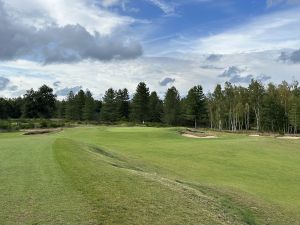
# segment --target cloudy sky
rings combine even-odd
[[[108,87],[119,88],[128,88],[132,93],[138,82],[145,81],[152,90],[157,90],[161,97],[169,86],[175,85],[183,96],[192,85],[200,84],[204,86],[205,91],[210,91],[218,83],[229,81],[235,84],[247,85],[252,78],[258,79],[265,83],[271,82],[278,83],[284,80],[291,81],[300,79],[300,0],[129,0],[0,0],[0,96],[11,97],[21,96],[28,88],[37,88],[44,83],[53,87],[57,95],[62,98],[71,90],[90,89],[96,98],[100,98]]]

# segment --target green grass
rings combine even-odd
[[[243,135],[222,134],[218,139],[193,139],[180,136],[176,129],[166,128],[116,127],[83,127],[79,128],[67,129],[60,133],[34,136],[23,136],[19,133],[4,133],[0,135],[0,224],[171,224],[279,224],[300,224],[300,140],[280,140],[270,137],[250,137]]]

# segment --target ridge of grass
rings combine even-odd
[[[137,167],[130,162],[124,160],[123,156],[102,149],[98,147],[90,146],[67,139],[57,139],[54,146],[56,157],[65,172],[70,178],[79,191],[85,193],[97,212],[99,209],[99,215],[103,215],[104,208],[101,207],[101,201],[96,200],[102,193],[97,185],[101,186],[105,181],[105,185],[112,185],[112,183],[108,184],[111,179],[116,179],[113,175],[127,177],[121,181],[127,186],[134,184],[135,186],[142,182],[150,183],[152,187],[158,188],[150,190],[154,193],[146,198],[139,195],[144,203],[142,205],[146,208],[151,208],[156,217],[159,222],[154,224],[163,224],[162,221],[166,224],[173,224],[173,222],[163,220],[167,211],[173,216],[177,215],[175,224],[180,224],[184,222],[188,224],[194,224],[198,221],[202,221],[202,224],[240,224],[257,225],[255,217],[252,211],[240,204],[238,205],[225,195],[214,193],[212,189],[208,192],[208,188],[202,187],[200,188],[192,184],[162,177],[160,175],[145,171]],[[115,224],[119,223],[126,224],[131,224],[132,221],[127,221],[125,215],[121,221],[108,221],[119,207],[118,203],[109,198],[105,198],[105,203],[111,211],[105,211],[104,216],[100,216],[99,220],[105,221],[109,224]],[[198,212],[188,219],[182,220],[184,215],[177,213],[177,207],[184,206],[186,201],[194,205],[193,210],[190,206],[183,210],[189,210],[184,213],[191,213],[194,211],[204,211],[206,214],[200,214],[200,220]],[[124,214],[137,218],[140,214],[139,210],[136,211],[131,208],[126,208]],[[174,192],[173,199],[166,205],[159,205],[163,198],[169,198],[167,191]],[[138,224],[147,224],[149,221],[149,215],[144,215],[139,217]],[[112,195],[116,191],[120,191],[122,186],[116,187],[112,187],[110,191],[105,190],[106,195]],[[119,198],[126,198],[127,205],[131,205],[131,195],[125,194]],[[89,176],[92,167],[99,172],[90,177]],[[179,198],[183,203],[174,205],[174,199]],[[140,190],[143,191],[149,191],[146,185]],[[88,188],[88,192],[82,185],[83,181]],[[109,173],[110,179],[106,179],[107,177],[102,175]],[[164,207],[173,208],[170,212]],[[165,214],[159,214],[163,208]],[[80,164],[81,160],[89,163]],[[211,218],[207,221],[207,213]],[[206,195],[201,191],[206,189]],[[155,197],[160,194],[159,198]]]

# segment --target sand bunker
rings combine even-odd
[[[182,134],[182,136],[190,138],[205,139],[209,139],[218,138],[215,136],[200,136],[189,134]]]
[[[24,135],[32,135],[45,134],[57,132],[59,132],[63,130],[60,128],[57,129],[42,129],[26,130],[22,130],[25,132]]]
[[[249,137],[260,137],[260,135],[256,134],[252,135],[249,135]]]
[[[276,137],[279,139],[294,140],[299,140],[300,138],[300,137],[288,136],[284,136],[282,137]]]

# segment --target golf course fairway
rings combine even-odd
[[[21,224],[56,224],[92,224],[148,225],[157,224],[208,224],[256,224],[295,225],[300,224],[300,140],[279,139],[272,137],[251,137],[247,135],[219,133],[217,139],[199,139],[180,136],[177,128],[115,127],[89,127],[67,128],[60,132],[36,135],[24,135],[20,132],[10,133],[0,133],[0,224],[10,225]]]

